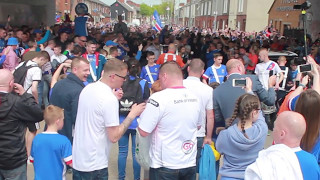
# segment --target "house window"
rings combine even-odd
[[[208,15],[211,15],[211,11],[212,7],[211,8],[212,5],[210,0],[208,3]]]
[[[243,12],[244,0],[239,0],[238,3],[239,1],[238,6],[238,12]]]
[[[223,3],[223,13],[227,13],[228,7],[228,0],[224,0]]]
[[[208,15],[208,6],[206,2],[204,4],[204,8],[205,12],[204,15]]]

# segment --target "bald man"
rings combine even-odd
[[[171,43],[170,45],[169,43],[168,52],[166,53],[164,53],[160,55],[156,63],[158,64],[162,64],[168,61],[174,61],[178,63],[181,68],[182,68],[186,65],[183,63],[183,59],[180,57],[182,56],[176,55],[176,48],[175,44]]]
[[[300,114],[296,112],[289,111],[285,111],[280,113],[275,122],[274,127],[273,134],[274,140],[276,145],[274,145],[265,150],[262,150],[259,154],[259,156],[255,163],[249,166],[246,171],[246,179],[262,179],[266,176],[271,179],[283,179],[282,177],[286,177],[285,179],[302,179],[306,180],[313,179],[320,179],[320,171],[318,163],[313,155],[305,151],[300,148],[300,143],[303,136],[306,130],[306,125],[304,117]],[[293,170],[295,172],[290,172]],[[290,176],[295,175],[292,177]]]
[[[258,75],[259,79],[263,86],[266,90],[269,88],[268,80],[269,78],[270,72],[272,72],[272,75],[279,75],[279,79],[276,81],[276,85],[275,86],[277,90],[279,88],[279,84],[284,78],[283,72],[282,71],[279,66],[276,62],[270,60],[268,56],[268,50],[263,48],[259,52],[259,58],[262,62],[257,64],[255,70],[255,74]]]
[[[236,59],[231,59],[227,62],[226,66],[228,74],[228,78],[226,82],[223,83],[214,90],[213,99],[213,106],[215,114],[215,121],[216,123],[215,127],[220,126],[224,126],[224,121],[232,116],[236,101],[239,97],[245,93],[245,90],[239,87],[233,87],[232,82],[235,79],[244,79],[248,76],[252,81],[252,91],[258,96],[260,101],[268,105],[274,105],[276,96],[274,88],[270,88],[267,90],[265,90],[256,75],[245,75],[245,68],[243,64],[240,60]],[[275,85],[276,76],[270,76],[269,87],[272,87]]]
[[[20,179],[27,180],[26,171],[27,154],[25,141],[26,123],[34,123],[43,120],[43,115],[41,110],[34,98],[31,94],[25,93],[24,89],[21,85],[14,83],[14,79],[12,74],[9,70],[1,69],[0,73],[0,133],[0,179]]]
[[[151,95],[146,106],[145,111],[140,115],[139,131],[140,135],[144,137],[150,135],[152,140],[149,151],[150,157],[150,180],[161,179],[168,179],[166,178],[174,179],[195,180],[196,176],[197,133],[198,128],[200,128],[202,121],[200,110],[200,103],[198,99],[193,93],[183,86],[183,77],[182,72],[178,64],[175,62],[170,61],[162,65],[160,69],[159,76],[160,85],[164,90]]]

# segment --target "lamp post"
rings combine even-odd
[[[218,2],[217,4],[218,0],[215,0],[215,11],[213,12],[214,14],[214,30],[218,29],[217,28],[217,14],[218,16],[217,6]]]
[[[167,14],[167,23],[169,26],[170,22],[169,14],[170,10],[170,7],[168,7],[166,8]]]

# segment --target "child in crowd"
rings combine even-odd
[[[255,161],[258,156],[258,152],[263,149],[264,144],[267,136],[268,128],[264,118],[260,109],[260,102],[257,96],[250,94],[245,94],[240,96],[236,103],[233,115],[229,121],[229,127],[225,130],[221,131],[218,136],[216,144],[216,148],[220,153],[224,155],[223,164],[219,171],[221,176],[221,180],[232,179],[244,179],[244,174],[247,166],[251,164]]]
[[[142,67],[141,74],[140,73],[140,78],[144,79],[148,82],[149,86],[150,89],[152,85],[157,79],[158,81],[158,77],[160,66],[161,65],[156,64],[155,61],[155,56],[154,52],[150,51],[147,52],[147,56],[148,64],[146,66]]]
[[[202,81],[206,84],[210,84],[213,82],[217,82],[220,84],[224,82],[224,79],[227,75],[226,65],[222,65],[223,55],[219,53],[215,53],[214,56],[214,63],[210,68],[209,66],[203,75],[203,79]],[[208,80],[209,82],[206,81]]]
[[[75,56],[72,54],[72,52],[74,48],[74,42],[72,41],[67,41],[66,44],[66,49],[63,53],[63,55],[64,55],[69,59],[70,59]]]
[[[62,49],[61,45],[58,45],[58,44],[54,47],[53,51],[54,49],[54,55],[52,55],[50,59],[51,61],[52,68],[55,70],[58,66],[66,60],[67,60],[67,56],[66,56],[62,54],[61,53],[61,49]]]
[[[34,139],[32,144],[31,155],[30,159],[34,166],[35,175],[35,179],[41,179],[54,180],[65,179],[64,175],[65,173],[66,165],[72,166],[72,147],[70,141],[64,136],[57,133],[58,130],[61,130],[64,124],[64,110],[56,106],[50,105],[44,110],[44,116],[45,122],[48,126],[46,131],[37,135]]]

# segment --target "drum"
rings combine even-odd
[[[84,3],[78,3],[75,8],[75,11],[77,15],[86,14],[88,13],[88,6]]]

